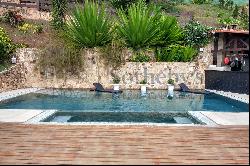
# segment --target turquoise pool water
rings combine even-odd
[[[248,104],[244,103],[214,94],[210,95],[196,94],[179,92],[175,92],[173,99],[167,98],[167,90],[149,90],[147,95],[141,95],[140,91],[136,90],[126,90],[121,94],[115,94],[91,92],[86,90],[54,90],[47,89],[14,98],[3,103],[0,103],[0,109],[54,109],[66,112],[103,112],[176,112],[199,111],[207,111],[230,112],[249,112]]]
[[[204,123],[197,119],[193,117],[189,114],[184,112],[174,112],[141,112],[91,112],[87,111],[83,112],[79,112],[59,111],[48,117],[41,122],[58,122],[62,123],[77,122],[110,122],[129,123],[133,122],[138,123],[158,123],[177,124],[204,124]]]

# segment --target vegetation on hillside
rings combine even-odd
[[[46,22],[25,20],[15,12],[8,11],[1,17],[0,24],[9,35],[13,42],[33,47],[42,48],[46,54],[52,56],[40,56],[51,60],[47,61],[40,60],[43,67],[47,63],[56,67],[59,72],[61,68],[65,68],[64,72],[70,72],[74,70],[67,65],[75,66],[80,69],[82,64],[78,63],[81,55],[81,49],[98,47],[102,57],[106,63],[116,67],[125,62],[124,50],[129,49],[133,52],[129,60],[135,62],[160,61],[160,62],[177,61],[181,61],[185,62],[194,60],[198,52],[198,47],[203,47],[210,42],[209,31],[214,28],[219,28],[230,24],[237,23],[241,29],[249,29],[249,15],[247,6],[237,4],[230,0],[220,0],[216,1],[210,0],[193,0],[188,3],[184,0],[117,0],[87,1],[72,8],[66,1],[53,0],[52,19],[50,23]],[[56,49],[48,48],[48,45],[51,41],[58,42],[57,44],[49,44]],[[65,51],[57,54],[55,50],[60,50],[60,46]],[[10,53],[5,53],[5,57],[9,58]],[[73,56],[69,56],[74,49]],[[59,55],[52,58],[53,54]]]

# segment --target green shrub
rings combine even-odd
[[[4,64],[5,63],[9,60],[10,60],[10,54],[13,52],[14,48],[12,43],[10,39],[2,27],[0,27],[0,64]]]
[[[225,4],[225,7],[228,9],[232,10],[234,6],[234,4],[233,0],[227,0]]]
[[[154,5],[147,6],[145,2],[143,1],[139,1],[139,2],[130,6],[127,13],[125,11],[121,10],[118,11],[119,21],[118,29],[118,33],[120,36],[125,42],[127,46],[136,49],[148,47],[152,45],[154,45],[159,41],[160,37],[159,31],[160,21],[159,21],[161,17],[160,8],[158,8]]]
[[[33,32],[36,33],[42,33],[43,29],[43,26],[41,25],[35,25],[33,28]]]
[[[162,10],[168,13],[179,13],[180,11],[176,6],[179,4],[183,4],[183,1],[167,0],[163,1],[165,0],[157,0],[159,1],[155,2],[156,5],[161,7]]]
[[[120,82],[120,78],[118,76],[114,76],[113,79],[113,83],[115,84],[119,84]]]
[[[174,80],[172,79],[168,79],[167,83],[173,85],[174,85]]]
[[[51,23],[54,28],[55,29],[59,29],[63,27],[64,26],[65,18],[65,14],[67,10],[68,6],[68,0],[52,0],[52,19]]]
[[[137,53],[130,58],[130,61],[133,62],[149,62],[151,60],[150,56],[146,55],[146,54],[139,52]]]
[[[232,16],[234,17],[232,18],[238,18],[239,14],[239,6],[236,4],[234,8]]]
[[[218,18],[222,18],[225,14],[224,12],[219,12],[217,15]]]
[[[159,29],[160,38],[159,39],[156,45],[156,46],[165,47],[173,43],[177,43],[183,40],[183,31],[179,25],[178,26],[177,19],[175,17],[171,16],[163,15],[160,20]]]
[[[234,5],[234,4],[233,0],[221,0],[217,1],[219,2],[219,7],[225,9],[233,9]]]
[[[210,41],[209,31],[213,29],[212,28],[202,24],[201,25],[198,21],[192,20],[186,25],[185,24],[184,31],[184,40],[186,44],[191,46],[194,47],[202,47],[208,44]]]
[[[70,19],[66,24],[66,28],[65,33],[68,38],[76,45],[80,47],[88,47],[90,48],[98,46],[103,46],[110,42],[111,40],[111,28],[108,17],[106,15],[105,10],[103,5],[101,6],[94,2],[85,1],[84,7],[82,7],[78,5],[74,11]]]
[[[240,25],[243,29],[249,30],[249,14],[247,12],[247,8],[246,7],[242,7],[239,15]]]
[[[219,21],[218,21],[221,25],[226,26],[233,24],[239,24],[240,22],[241,21],[237,19],[232,17],[228,17],[224,18],[219,19]]]
[[[5,70],[9,67],[9,64],[0,64],[0,72],[4,71]]]
[[[131,4],[136,2],[136,0],[110,0],[110,2],[114,8],[119,9],[127,10],[127,9]]]
[[[225,0],[218,0],[219,2],[219,7],[221,7],[221,8],[225,6]]]
[[[18,30],[24,33],[30,33],[28,32],[33,33],[41,33],[43,29],[44,28],[40,25],[37,25],[28,23],[24,23],[24,24],[18,26]]]
[[[28,23],[24,23],[23,25],[18,26],[18,30],[23,32],[26,33],[32,29],[32,25]]]
[[[141,82],[140,80],[140,84],[146,84],[147,83],[145,79],[144,78]]]
[[[210,4],[214,1],[212,0],[192,0],[192,3],[195,4]]]
[[[158,48],[156,54],[156,60],[159,62],[188,62],[194,59],[197,54],[198,54],[197,50],[192,47],[188,46],[183,46],[176,44],[175,45],[171,45],[168,47],[162,48]]]
[[[10,24],[10,25],[15,27],[22,24],[24,22],[22,17],[20,16],[22,15],[18,15],[16,11],[13,11],[9,10],[5,12],[4,12],[1,19],[3,22]]]
[[[181,56],[180,61],[187,62],[191,61],[192,60],[198,55],[198,51],[194,48],[189,46],[187,46],[183,48],[182,51],[182,58]]]

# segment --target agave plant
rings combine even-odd
[[[161,46],[165,47],[171,44],[175,43],[180,42],[180,41],[183,37],[183,31],[179,25],[178,24],[176,18],[171,16],[164,15],[161,17],[160,24],[160,33],[161,37],[158,43],[157,42],[157,46]]]
[[[111,39],[111,35],[110,30],[111,28],[109,20],[105,12],[104,6],[103,5],[99,5],[95,2],[90,2],[86,0],[83,7],[79,5],[77,5],[68,21],[66,23],[66,36],[73,41],[73,43],[81,47],[88,47],[90,48],[98,46],[102,46],[108,43]]]
[[[160,40],[159,27],[160,22],[159,21],[161,17],[160,8],[152,5],[148,6],[146,4],[144,1],[139,1],[139,2],[131,5],[128,9],[127,13],[123,10],[118,10],[119,22],[117,29],[120,36],[126,42],[127,46],[131,47],[135,49],[144,48],[148,46],[154,45]]]

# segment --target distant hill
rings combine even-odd
[[[249,0],[232,0],[234,1],[234,3],[242,5],[240,4],[249,4]],[[185,2],[189,2],[193,0],[191,0],[185,0]],[[214,2],[218,2],[218,0],[214,0]]]
[[[233,3],[240,4],[249,4],[249,1],[247,0],[232,0],[235,2]]]

